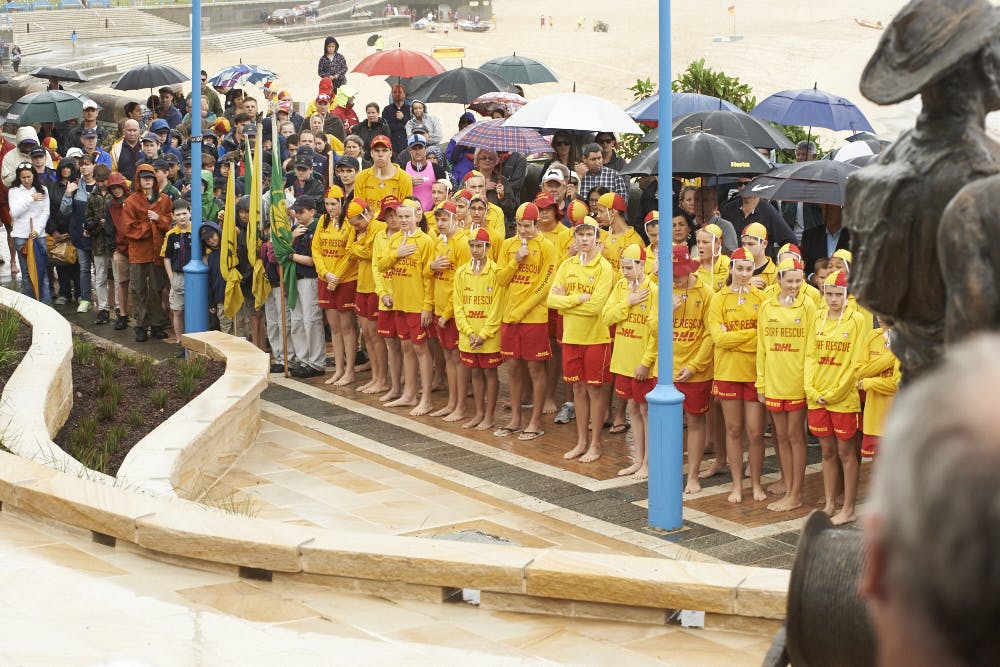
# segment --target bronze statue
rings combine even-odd
[[[889,24],[862,75],[860,89],[867,98],[880,104],[894,104],[920,93],[923,105],[915,128],[902,134],[873,165],[858,171],[848,182],[844,218],[853,236],[855,265],[852,269],[852,286],[860,303],[895,324],[893,346],[907,382],[937,364],[944,349],[946,304],[963,297],[951,292],[952,286],[965,283],[974,294],[984,285],[981,279],[968,280],[969,260],[979,249],[971,244],[972,230],[964,219],[941,220],[945,207],[963,186],[1000,172],[1000,145],[988,138],[983,127],[986,114],[1000,107],[1000,11],[987,0],[911,0]],[[993,191],[994,210],[1000,207],[1000,192]],[[991,272],[988,287],[997,289]],[[996,305],[987,316],[997,318]]]

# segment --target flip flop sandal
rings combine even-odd
[[[630,428],[630,424],[616,424],[610,427],[609,434],[619,434],[628,432]]]
[[[519,435],[518,440],[523,441],[528,441],[536,439],[544,435],[545,431],[524,431]]]
[[[507,437],[521,432],[523,429],[511,429],[506,427],[502,427],[493,432],[493,435],[497,437]]]

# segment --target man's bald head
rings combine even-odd
[[[127,119],[123,126],[123,131],[126,142],[127,140],[130,144],[138,142],[140,127],[139,122],[133,119]]]

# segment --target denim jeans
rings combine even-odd
[[[80,291],[79,300],[93,302],[92,285],[92,272],[93,256],[91,250],[86,250],[81,248],[77,248],[77,259],[79,267],[79,287]]]
[[[19,264],[21,275],[21,289],[22,293],[34,299],[34,291],[29,277],[27,259],[20,251],[29,241],[29,239],[23,238],[13,238],[15,249]],[[40,294],[42,302],[51,306],[51,298],[50,287],[48,281],[47,272],[43,271],[39,277],[41,284]]]

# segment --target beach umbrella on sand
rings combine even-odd
[[[671,96],[673,118],[701,111],[727,110],[738,113],[743,113],[743,111],[730,102],[716,97],[694,93],[683,93],[673,92]],[[633,103],[624,110],[630,117],[639,122],[654,123],[659,121],[659,93]]]
[[[749,144],[733,138],[715,135],[703,131],[672,138],[673,174],[680,176],[729,175],[737,176],[761,174],[771,170],[772,165]]]
[[[53,66],[42,66],[29,73],[30,75],[42,79],[57,78],[63,81],[80,82],[86,82],[90,79],[80,71],[75,69]]]
[[[542,134],[549,134],[559,129],[592,132],[602,131],[623,134],[643,134],[643,130],[621,109],[606,99],[581,93],[570,92],[551,94],[531,101],[505,121],[505,125],[538,128]]]
[[[189,80],[190,76],[169,65],[148,63],[128,69],[117,81],[112,83],[111,87],[118,90],[131,90],[152,89],[184,82]]]
[[[503,56],[486,61],[481,65],[479,69],[493,73],[512,83],[535,84],[549,82],[557,82],[558,78],[548,66],[539,61],[518,55],[514,52],[512,56]]]
[[[475,99],[469,104],[468,108],[484,116],[490,115],[495,108],[500,107],[506,110],[508,116],[527,104],[527,99],[515,93],[509,92],[491,92],[480,96]]]
[[[512,87],[508,81],[492,73],[473,68],[466,68],[462,66],[456,69],[446,71],[433,77],[409,93],[415,99],[419,99],[425,102],[439,102],[468,104],[485,93],[506,91]]]
[[[757,147],[763,147],[771,149],[794,149],[795,145],[782,133],[776,130],[766,122],[740,112],[714,110],[697,112],[673,119],[672,136],[679,136],[693,132],[702,131],[707,133],[739,139]]]
[[[56,123],[82,117],[82,100],[77,96],[61,90],[47,90],[22,96],[9,107],[7,113],[7,121],[21,126],[33,123],[51,122]]]
[[[819,160],[781,165],[766,173],[757,176],[746,186],[751,194],[766,199],[836,205],[843,206],[847,179],[859,167],[834,160]]]
[[[403,77],[412,77],[424,75],[436,75],[445,71],[444,67],[431,56],[417,51],[396,48],[388,50],[379,51],[363,58],[351,71],[369,76],[385,75]]]
[[[873,128],[863,114],[850,100],[818,89],[815,84],[813,89],[786,90],[771,95],[756,106],[749,114],[754,117],[772,121],[782,125],[798,125],[812,127],[821,127],[833,130],[869,131],[874,132]]]
[[[528,154],[553,151],[550,143],[535,130],[530,128],[503,126],[504,119],[486,119],[475,123],[462,130],[454,139],[456,145],[490,149],[500,152],[508,151]]]

